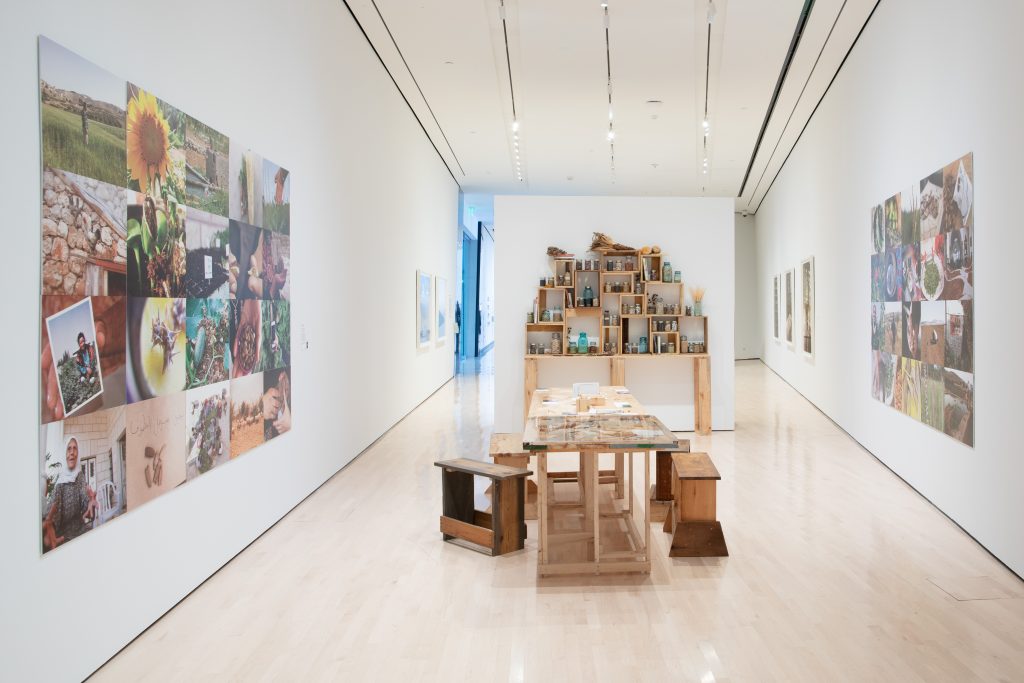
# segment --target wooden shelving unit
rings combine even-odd
[[[582,269],[582,261],[570,256],[553,258],[552,273],[537,290],[534,322],[526,324],[528,356],[569,355],[569,342],[577,342],[579,331],[587,334],[588,348],[593,340],[597,342],[596,353],[572,354],[581,356],[696,355],[688,352],[689,341],[699,342],[707,350],[708,334],[707,316],[685,316],[685,288],[683,283],[661,281],[665,254],[641,254],[637,251],[620,250],[594,255],[598,268]],[[545,349],[546,353],[529,354],[531,343]],[[639,352],[641,338],[647,338],[647,351]],[[552,345],[554,332],[558,334],[558,344]],[[667,323],[668,329],[658,329],[658,323]],[[635,353],[624,344],[636,345]],[[591,297],[584,296],[589,285]],[[614,323],[608,323],[609,316],[614,316]]]
[[[526,349],[524,375],[524,398],[527,412],[536,386],[539,360],[605,357],[611,364],[611,384],[625,386],[625,363],[626,359],[689,358],[693,360],[695,429],[700,434],[711,433],[711,413],[710,357],[708,353],[709,325],[707,316],[685,316],[685,290],[683,282],[663,282],[663,267],[667,260],[664,253],[642,254],[632,249],[594,254],[595,268],[582,269],[582,260],[571,256],[553,257],[552,272],[537,289],[533,323],[526,323]],[[597,342],[595,353],[568,353],[570,341],[577,342],[580,331],[586,332],[588,345]],[[638,351],[641,337],[647,340],[647,352],[626,352],[625,344],[635,344]],[[687,346],[692,341],[701,343],[697,351],[690,354]],[[531,344],[546,353],[529,353]],[[658,329],[658,323],[667,324],[675,329]],[[588,285],[591,297],[585,297]],[[559,343],[553,343],[555,334]]]

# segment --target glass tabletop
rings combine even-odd
[[[613,415],[591,414],[539,416],[528,418],[523,438],[525,449],[533,451],[556,451],[601,450],[616,451],[668,449],[677,446],[677,439],[660,420],[650,415],[617,414]]]

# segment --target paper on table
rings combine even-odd
[[[618,394],[628,394],[630,393],[628,389],[622,388],[621,389],[617,389],[614,391]]]
[[[613,403],[615,404],[614,405],[620,408],[629,408],[630,406],[631,405],[627,402],[623,401],[617,401]]]

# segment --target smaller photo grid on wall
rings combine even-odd
[[[40,445],[39,450],[42,552],[46,553],[292,429],[291,347],[290,172],[232,138],[217,125],[194,116],[140,85],[116,76],[45,37],[38,38],[42,174],[41,189]]]
[[[974,221],[973,154],[969,154],[937,170],[871,209],[871,338],[873,398],[970,446],[974,445],[974,271],[973,267]]]

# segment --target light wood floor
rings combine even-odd
[[[694,448],[709,451],[723,476],[717,504],[732,557],[720,559],[668,559],[666,534],[653,529],[655,566],[650,577],[536,579],[535,522],[525,551],[495,559],[440,541],[440,482],[434,459],[483,454],[492,420],[492,376],[461,377],[450,383],[98,672],[95,680],[551,680],[796,681],[1024,681],[1024,584],[757,361],[737,366],[737,430],[694,440]]]

